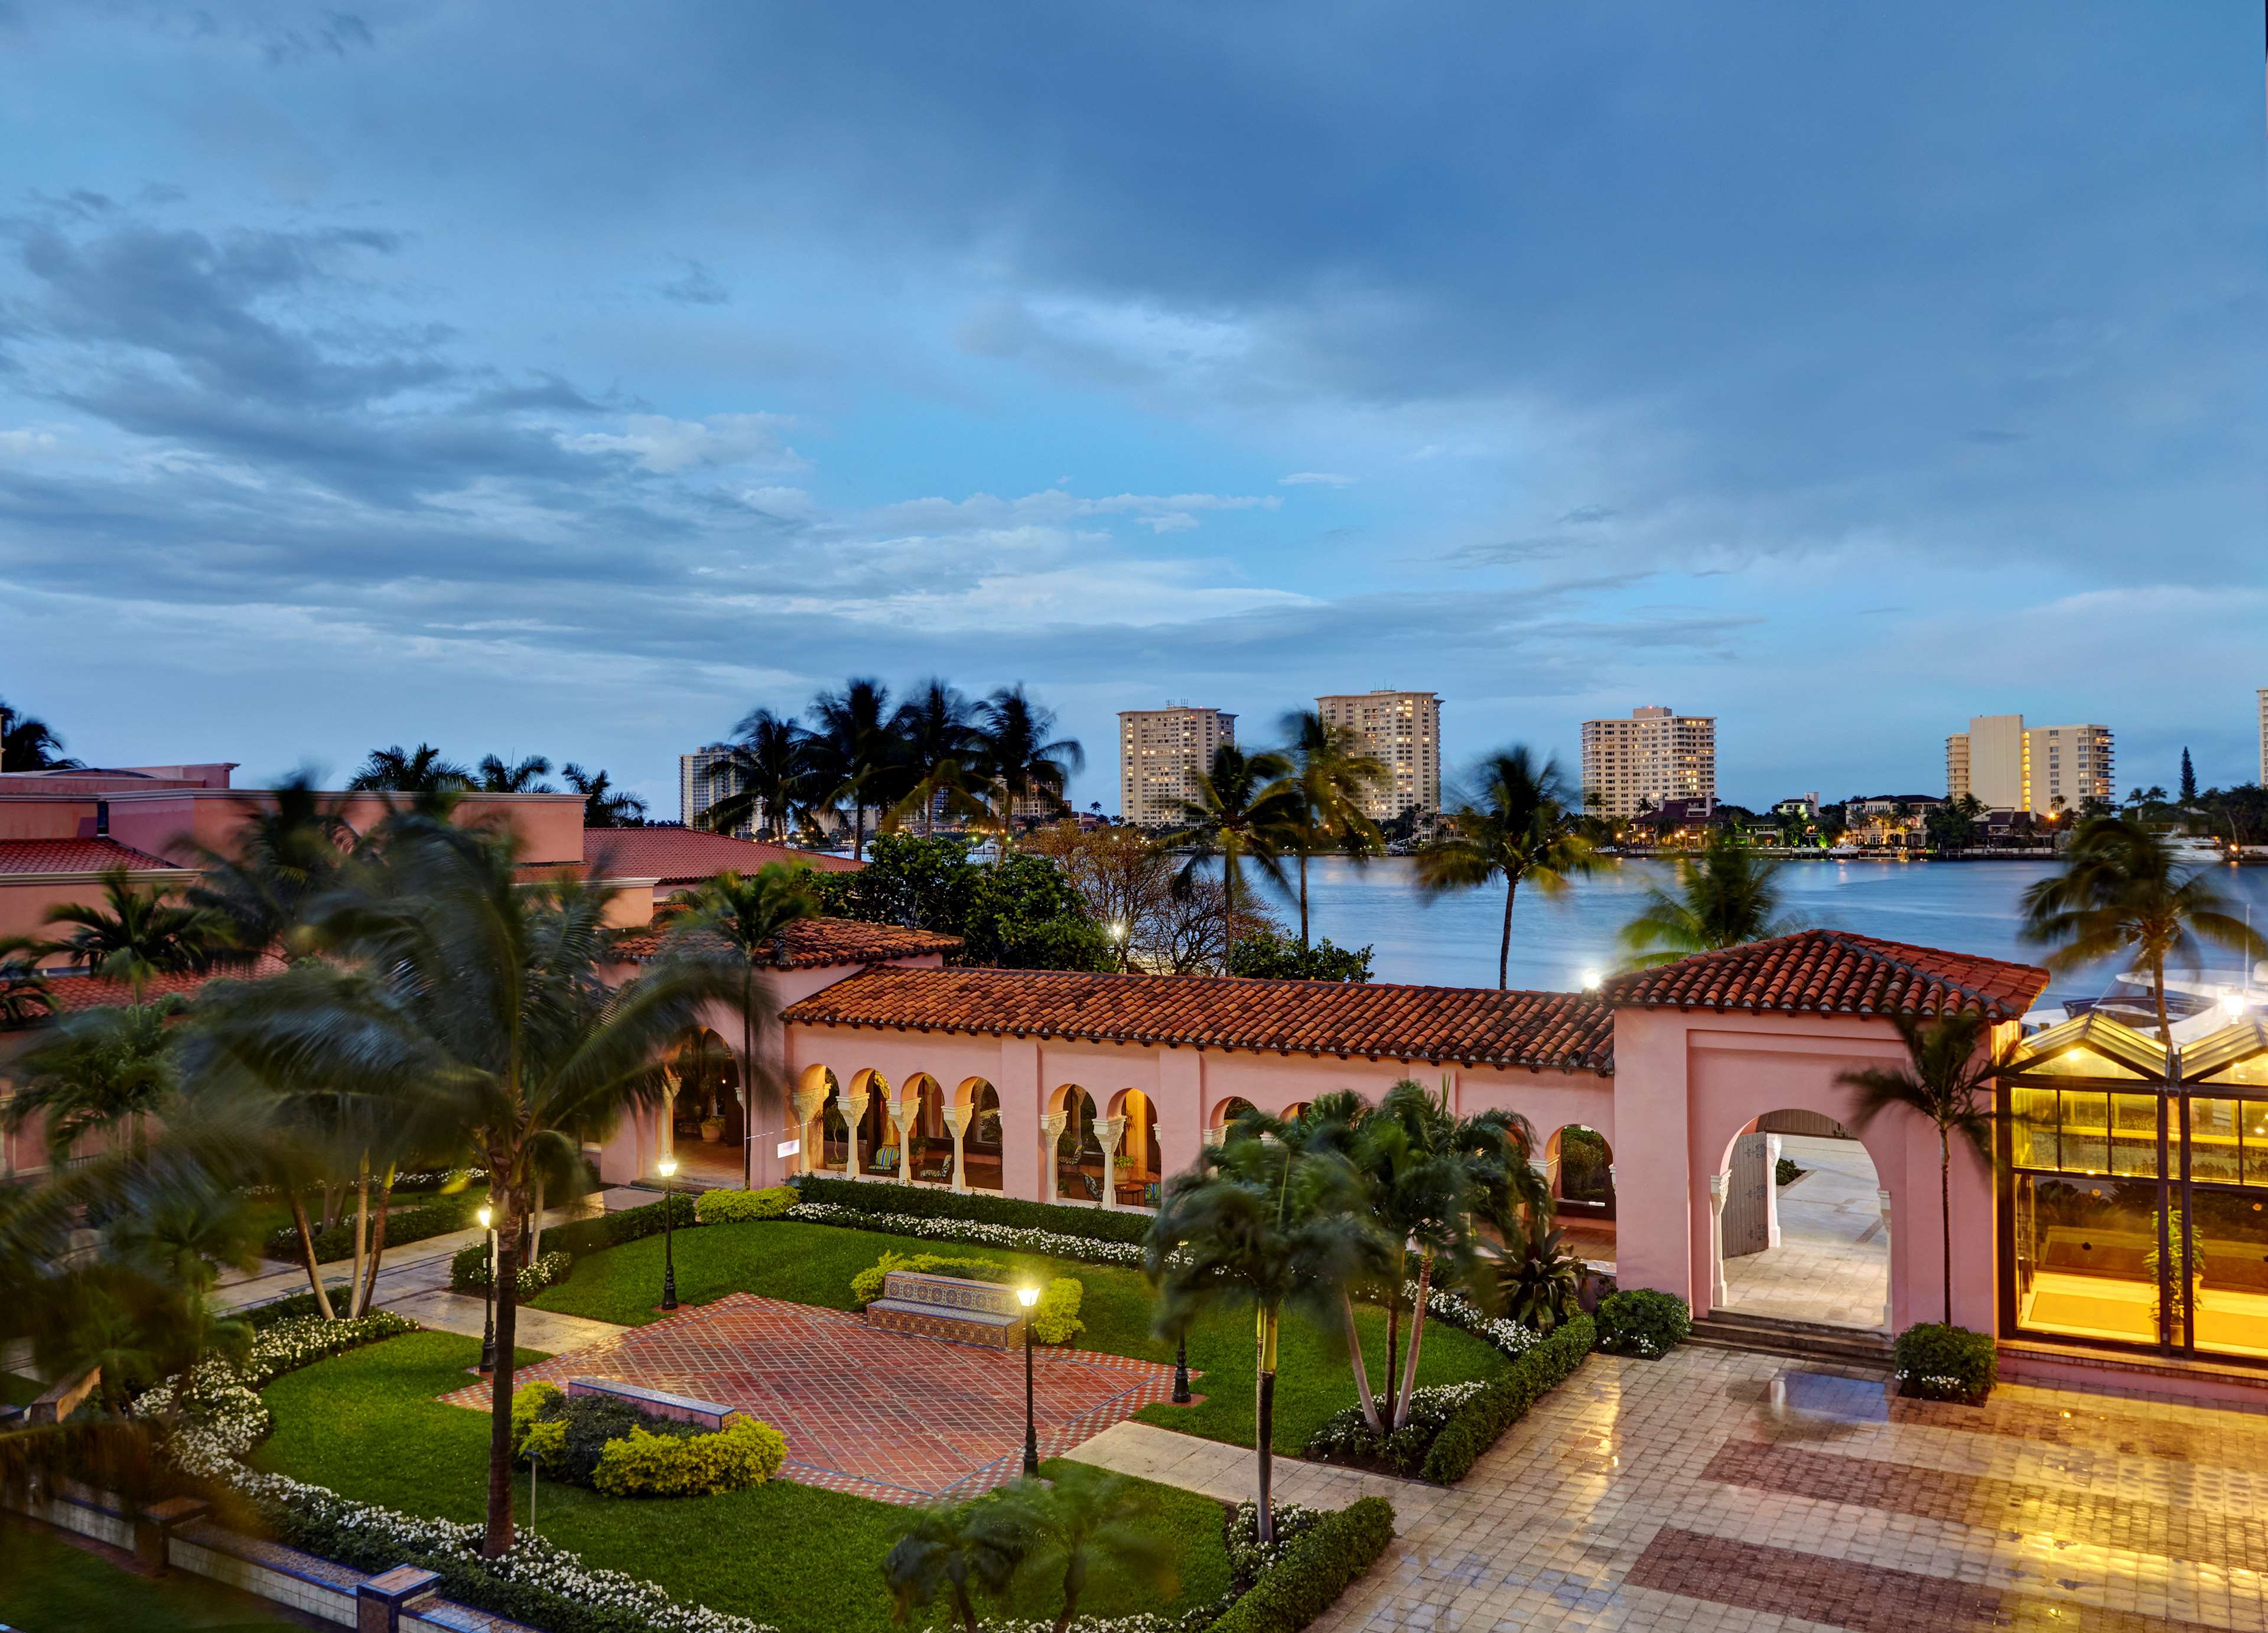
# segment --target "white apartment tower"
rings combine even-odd
[[[1666,705],[1636,708],[1629,718],[1592,719],[1581,723],[1582,792],[1587,808],[1597,795],[1596,813],[1609,819],[1637,815],[1641,800],[1656,809],[1669,800],[1700,800],[1713,807],[1717,796],[1716,717],[1681,716]]]
[[[2268,687],[2258,689],[2257,697],[2259,731],[2259,765],[2258,782],[2264,786],[2268,786]]]
[[[739,791],[740,779],[725,763],[732,752],[728,745],[713,743],[694,752],[680,755],[681,820],[687,828],[697,827],[699,816],[714,802]],[[745,820],[733,831],[737,837],[754,837],[753,820]]]
[[[1440,699],[1434,692],[1381,689],[1366,693],[1322,695],[1316,699],[1317,711],[1325,726],[1351,732],[1359,749],[1380,760],[1388,774],[1384,783],[1375,786],[1364,801],[1365,814],[1374,821],[1386,821],[1413,813],[1422,819],[1437,814],[1441,807]]]
[[[2027,727],[2021,714],[1972,717],[1968,732],[1948,737],[1946,746],[1948,798],[1956,801],[1970,794],[1987,809],[2035,813],[2076,812],[2088,798],[2113,799],[2114,748],[2111,729],[2097,723]]]
[[[1145,828],[1171,827],[1183,820],[1183,804],[1197,798],[1197,775],[1208,769],[1214,753],[1221,745],[1233,741],[1234,714],[1211,708],[1178,705],[1158,710],[1121,711],[1121,811],[1123,820]]]

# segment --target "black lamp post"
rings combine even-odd
[[[478,1370],[482,1376],[492,1374],[496,1365],[494,1317],[497,1262],[497,1244],[493,1225],[493,1210],[489,1205],[482,1205],[475,1213],[479,1225],[487,1234],[488,1254],[488,1273],[484,1292],[484,1329]]]
[[[1033,1337],[1030,1313],[1037,1303],[1041,1290],[1035,1285],[1020,1285],[1017,1290],[1017,1297],[1026,1311],[1025,1345],[1027,1379],[1027,1424],[1021,1472],[1027,1476],[1037,1476],[1039,1470],[1035,1423]]]
[[[665,1273],[660,1309],[672,1312],[679,1307],[674,1276],[674,1244],[672,1237],[674,1188],[672,1182],[678,1166],[674,1155],[666,1155],[659,1159],[658,1167],[665,1183]]]
[[[1184,1335],[1177,1340],[1174,1381],[1171,1397],[1172,1404],[1189,1404],[1192,1398],[1189,1384],[1186,1349],[1186,1338]]]

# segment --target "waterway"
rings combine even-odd
[[[1778,872],[1785,916],[1803,926],[1844,929],[1899,941],[2033,963],[2043,962],[2043,950],[2021,939],[2021,897],[2027,887],[2053,872],[2052,863],[2016,861],[1932,863],[1808,861],[1783,864]],[[1384,982],[1466,986],[1494,984],[1504,897],[1500,886],[1432,899],[1417,890],[1410,861],[1389,858],[1360,865],[1333,858],[1310,865],[1313,931],[1343,945],[1373,947],[1374,979]],[[1509,979],[1514,987],[1569,990],[1619,962],[1618,931],[1643,908],[1649,891],[1675,886],[1674,862],[1630,859],[1577,882],[1556,900],[1523,887],[1514,908]],[[2268,935],[2268,868],[2216,869],[2227,892]],[[2058,977],[2043,1003],[2102,995],[2115,970],[2102,968]],[[2208,949],[2208,975],[2240,982],[2246,974],[2234,955]],[[1277,901],[1273,909],[1296,929],[1296,906]]]

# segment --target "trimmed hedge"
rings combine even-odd
[[[409,1207],[393,1206],[387,1213],[386,1243],[388,1249],[470,1227],[475,1224],[474,1211],[486,1197],[486,1192],[465,1191],[432,1202]],[[310,1232],[319,1264],[352,1258],[355,1246],[355,1221],[351,1207],[342,1224]],[[262,1253],[271,1260],[296,1265],[305,1263],[296,1227],[288,1224],[270,1232],[263,1240]],[[370,1222],[374,1234],[377,1212],[373,1205]]]
[[[1601,1301],[1596,1314],[1599,1349],[1608,1353],[1657,1359],[1686,1340],[1692,1331],[1690,1306],[1683,1298],[1648,1288],[1618,1291]]]
[[[1083,1284],[1071,1277],[1057,1277],[1048,1282],[1028,1320],[1033,1339],[1040,1344],[1065,1344],[1084,1329],[1085,1324],[1078,1316],[1083,1299]]]
[[[700,1192],[696,1200],[696,1217],[703,1224],[755,1222],[783,1217],[798,1199],[794,1191],[785,1185],[755,1190],[711,1189]]]
[[[1992,1336],[1958,1327],[1935,1323],[1918,1323],[1898,1334],[1894,1343],[1894,1367],[1904,1394],[1926,1399],[1980,1405],[1997,1384],[1997,1349]]]
[[[933,1274],[999,1284],[1010,1280],[1010,1267],[995,1260],[926,1254],[905,1254],[886,1248],[874,1264],[855,1273],[849,1284],[855,1309],[862,1310],[882,1295],[887,1275],[893,1271]]]
[[[1209,1633],[1298,1633],[1334,1605],[1351,1582],[1362,1577],[1394,1539],[1394,1510],[1383,1497],[1366,1497],[1326,1517],[1291,1545],[1279,1563],[1267,1571],[1212,1624]]]
[[[1578,1316],[1561,1325],[1551,1335],[1514,1360],[1506,1372],[1487,1381],[1437,1436],[1419,1474],[1428,1482],[1447,1485],[1461,1481],[1509,1427],[1525,1415],[1540,1398],[1578,1370],[1593,1347],[1597,1332],[1591,1319]]]
[[[737,1412],[726,1417],[719,1431],[687,1437],[657,1435],[639,1427],[605,1445],[592,1483],[600,1494],[612,1497],[706,1497],[762,1484],[775,1476],[785,1460],[786,1440],[779,1430]]]
[[[236,1313],[256,1333],[291,1319],[321,1314],[312,1291],[286,1297]],[[348,1309],[353,1291],[347,1282],[328,1282],[325,1286],[335,1317]]]
[[[802,1201],[828,1203],[856,1211],[971,1221],[1138,1244],[1146,1240],[1152,1217],[1145,1213],[1045,1203],[994,1195],[913,1186],[898,1182],[841,1180],[806,1175],[792,1181]]]

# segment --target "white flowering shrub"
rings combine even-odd
[[[1402,1475],[1414,1475],[1422,1467],[1433,1442],[1458,1411],[1483,1390],[1484,1385],[1476,1379],[1454,1384],[1421,1387],[1412,1392],[1407,1417],[1401,1427],[1382,1432],[1370,1428],[1359,1404],[1341,1409],[1312,1434],[1301,1454],[1312,1460],[1374,1466]]]
[[[1541,1342],[1538,1333],[1509,1319],[1487,1317],[1469,1299],[1455,1291],[1430,1287],[1425,1308],[1430,1318],[1475,1335],[1510,1358],[1517,1358]],[[1414,1304],[1416,1298],[1416,1283],[1404,1284],[1404,1298]]]
[[[524,1302],[568,1276],[574,1264],[573,1254],[563,1251],[546,1252],[532,1264],[519,1267],[514,1279],[519,1291],[517,1302]],[[458,1291],[485,1291],[489,1284],[490,1269],[484,1245],[476,1245],[457,1256],[460,1259],[471,1255],[472,1268],[462,1275],[453,1274],[453,1284]]]
[[[1140,1244],[1075,1236],[1043,1229],[1010,1226],[971,1220],[896,1214],[871,1213],[825,1203],[801,1203],[789,1209],[785,1217],[795,1220],[932,1239],[969,1243],[1088,1262],[1139,1267],[1145,1250]]]

